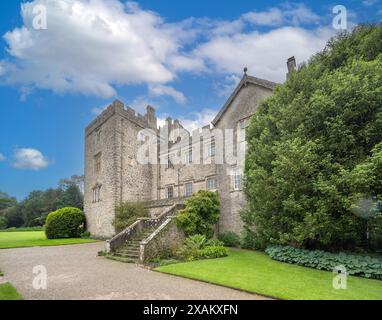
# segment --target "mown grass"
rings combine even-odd
[[[6,284],[0,284],[0,300],[22,300],[22,297],[13,286],[9,283],[4,283]]]
[[[68,245],[73,244],[79,244],[95,242],[97,240],[91,239],[76,238],[70,239],[47,239],[45,235],[44,231],[15,231],[13,232],[0,232],[0,249],[19,248],[23,247],[46,246]]]
[[[337,290],[333,288],[333,273],[284,263],[272,260],[268,255],[262,252],[234,249],[229,249],[229,256],[221,259],[201,260],[192,262],[169,265],[157,268],[156,271],[226,286],[276,298],[287,299],[312,300],[382,300],[382,281],[351,276],[347,277],[347,289]]]
[[[44,227],[40,226],[36,227],[28,227],[16,228],[12,228],[4,229],[0,230],[0,232],[23,232],[32,231],[30,232],[37,231],[44,231]]]

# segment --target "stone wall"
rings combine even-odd
[[[185,238],[184,232],[177,227],[175,217],[170,217],[162,226],[158,228],[154,234],[149,238],[147,242],[141,243],[141,252],[140,263],[145,263],[149,261],[153,258],[160,256],[161,253],[165,253],[171,251],[175,251],[182,245]]]
[[[238,157],[237,162],[231,165],[229,164],[219,165],[217,169],[218,184],[218,188],[221,204],[221,217],[218,226],[218,232],[221,233],[228,231],[233,231],[240,234],[242,228],[242,222],[240,216],[240,212],[245,206],[245,196],[243,190],[234,190],[232,180],[231,173],[233,168],[238,167],[244,168],[245,158],[245,150],[243,150],[242,157]],[[235,140],[238,145],[238,151],[240,146],[238,133],[240,120],[245,120],[249,122],[250,117],[255,113],[260,102],[272,94],[273,90],[249,83],[241,89],[230,106],[222,116],[216,126],[219,129],[233,129]]]
[[[239,233],[242,227],[239,211],[245,206],[245,197],[242,189],[234,190],[231,177],[232,169],[236,167],[244,168],[245,157],[238,158],[237,163],[225,164],[215,164],[213,156],[208,163],[203,163],[206,141],[196,139],[181,146],[178,151],[183,163],[168,166],[163,164],[140,164],[137,160],[138,151],[143,142],[138,139],[138,133],[144,129],[150,129],[154,134],[155,139],[160,138],[154,109],[148,105],[146,115],[140,115],[119,101],[115,101],[85,129],[85,187],[84,206],[89,230],[94,237],[108,237],[113,236],[115,232],[112,222],[114,218],[114,209],[117,204],[127,201],[143,201],[162,200],[166,198],[166,187],[173,187],[173,197],[176,199],[185,197],[185,185],[188,181],[193,183],[193,193],[207,189],[207,179],[217,177],[217,188],[221,201],[221,216],[218,226],[218,232],[233,231]],[[227,103],[228,107],[221,112],[218,122],[214,122],[217,129],[232,129],[239,148],[242,143],[238,141],[239,123],[243,120],[249,121],[250,117],[255,113],[260,101],[268,97],[273,93],[270,86],[243,81],[248,78],[244,77],[241,83]],[[196,152],[201,157],[200,164],[184,164],[185,153],[190,147],[194,148],[200,141],[200,152]],[[148,208],[152,216],[156,216],[172,204],[161,203],[151,204]],[[178,120],[167,119],[166,124],[170,130],[175,128],[182,132],[182,127]],[[95,172],[95,159],[96,155],[101,155],[101,172]],[[93,190],[96,186],[100,186],[100,201],[93,201]],[[218,133],[207,126],[202,129],[207,130],[211,137]],[[169,145],[173,146],[177,137],[176,133]],[[158,155],[158,162],[162,155]]]
[[[165,199],[147,201],[145,204],[146,209],[148,209],[150,216],[154,218],[158,216],[175,204],[184,204],[184,203],[186,199],[184,196],[180,198]]]
[[[116,140],[116,116],[114,106],[111,106],[86,129],[85,142],[85,171],[84,208],[87,220],[87,227],[89,231],[93,236],[102,238],[112,236],[115,232],[112,222],[114,218],[114,208],[118,195],[115,184],[116,176],[115,170]],[[95,202],[93,198],[93,189],[100,185],[100,200]],[[100,154],[100,171],[96,173],[95,162],[95,156]]]
[[[124,106],[122,102],[116,100],[85,129],[85,185],[84,208],[87,219],[88,229],[91,234],[96,237],[111,237],[116,233],[112,224],[116,205],[125,201],[144,201],[152,198],[153,189],[156,189],[156,182],[151,165],[144,165],[137,163],[137,154],[142,142],[138,140],[138,132],[143,129],[157,130],[155,114],[152,107],[148,106],[146,115],[136,114],[134,110]],[[100,185],[100,200],[94,202],[93,189]],[[95,172],[95,158],[99,154],[101,161],[101,171]]]

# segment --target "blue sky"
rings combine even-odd
[[[284,81],[286,70],[286,59],[293,54],[300,63],[322,48],[327,40],[337,32],[332,26],[334,5],[342,4],[347,10],[349,28],[360,22],[377,22],[382,20],[382,0],[348,1],[317,1],[305,2],[230,0],[177,1],[173,0],[127,2],[115,0],[45,0],[23,1],[7,0],[1,2],[0,19],[0,167],[0,189],[22,200],[30,191],[55,187],[59,179],[83,172],[83,128],[107,105],[117,97],[141,113],[147,103],[154,106],[160,119],[170,116],[181,119],[189,129],[207,124],[223,104],[242,74],[243,67],[248,66],[251,75],[279,82]],[[43,5],[47,13],[47,30],[36,30],[32,25],[35,5]],[[26,4],[21,12],[22,1]]]

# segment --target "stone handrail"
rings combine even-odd
[[[145,229],[157,228],[170,216],[175,214],[179,210],[185,207],[179,204],[175,204],[167,210],[156,218],[142,218],[138,220],[133,224],[115,236],[110,240],[106,240],[106,252],[116,251],[119,248],[134,237],[137,233],[138,234]]]
[[[144,228],[157,228],[165,221],[166,221],[169,216],[177,215],[176,214],[176,212],[184,208],[184,205],[180,204],[175,204],[173,205],[162,213],[162,214],[157,217],[153,219],[149,219],[144,221]]]
[[[116,235],[111,239],[106,241],[106,252],[114,251],[120,247],[125,243],[131,239],[135,235],[142,231],[143,227],[142,223],[142,219],[139,219],[133,224],[118,234]]]
[[[140,264],[144,264],[147,257],[146,258],[145,250],[147,245],[148,245],[156,239],[161,232],[175,217],[173,216],[168,216],[164,222],[147,238],[140,243],[140,251],[139,262]]]

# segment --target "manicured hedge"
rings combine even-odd
[[[71,238],[79,238],[85,229],[85,215],[81,210],[77,208],[68,207],[60,209],[49,214],[46,220],[45,231],[46,235],[48,239]]]
[[[374,257],[356,255],[341,253],[336,254],[317,250],[312,251],[285,246],[271,246],[266,249],[266,253],[273,259],[279,261],[322,270],[333,271],[334,268],[341,265],[345,267],[348,275],[354,275],[368,278],[372,278],[382,280],[382,258],[372,258]]]

